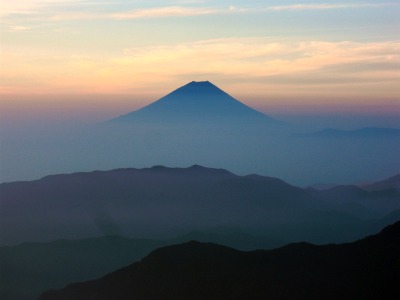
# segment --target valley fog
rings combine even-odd
[[[302,186],[318,183],[338,184],[343,183],[362,183],[394,175],[400,170],[400,158],[398,154],[400,143],[400,137],[361,137],[347,138],[299,136],[299,133],[311,132],[309,126],[291,123],[284,126],[265,126],[213,124],[205,122],[201,124],[175,124],[168,126],[161,124],[107,125],[102,124],[40,129],[32,127],[19,132],[11,129],[2,131],[1,148],[1,168],[0,181],[5,182],[38,179],[47,175],[80,171],[103,170],[128,167],[148,167],[160,165],[184,167],[196,164],[207,166],[225,168],[242,175],[254,173],[281,178],[289,183]]]

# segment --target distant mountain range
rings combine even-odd
[[[131,123],[144,122],[149,124],[154,123],[178,123],[185,122],[206,124],[212,122],[222,123],[227,122],[254,123],[264,123],[279,124],[280,122],[262,113],[251,108],[240,102],[210,82],[206,81],[197,82],[192,81],[145,107],[113,119],[108,123]]]
[[[400,221],[380,231],[380,233],[349,244],[317,246],[305,243],[293,244],[275,250],[265,251],[242,252],[219,245],[193,242],[158,249],[142,260],[105,276],[97,280],[72,284],[61,290],[45,292],[38,300],[70,300],[93,299],[99,300],[152,299],[162,300],[197,299],[297,299],[400,299],[400,292],[398,285],[400,278]]]
[[[330,138],[391,138],[395,137],[400,138],[400,129],[392,128],[366,127],[368,128],[364,128],[352,130],[342,130],[331,128],[324,129],[316,132],[301,134],[297,134],[294,136],[301,137],[307,137]]]
[[[367,184],[362,186],[362,188],[368,191],[378,191],[396,189],[394,190],[400,191],[400,174],[399,174],[384,180],[373,183]]]
[[[273,222],[284,219],[291,215],[299,213],[316,201],[300,188],[291,186],[278,179],[258,176],[237,176],[225,170],[206,168],[195,165],[188,168],[169,168],[158,166],[147,169],[122,169],[65,175],[49,176],[37,181],[0,184],[1,203],[0,220],[0,228],[8,228],[0,232],[0,241],[4,243],[34,240],[87,237],[100,234],[126,234],[132,236],[141,236],[151,234],[175,235],[202,228],[243,225],[256,226],[260,223]]]
[[[371,228],[364,223],[380,219],[400,209],[400,192],[387,185],[384,190],[369,191],[355,186],[342,186],[320,191],[313,189],[304,189],[290,185],[279,179],[255,175],[239,176],[222,169],[213,169],[194,165],[188,168],[170,168],[159,166],[142,169],[121,169],[64,175],[48,176],[36,181],[7,183],[0,184],[0,229],[0,245],[14,244],[26,241],[49,241],[62,238],[74,239],[102,235],[116,235],[156,237],[171,237],[198,230],[202,231],[220,227],[241,229],[245,232],[285,241],[305,240],[319,243],[349,241],[369,233]],[[319,234],[327,227],[333,234]],[[302,231],[303,225],[308,229]]]
[[[0,247],[0,298],[6,300],[32,300],[34,296],[45,289],[60,288],[67,283],[92,279],[142,258],[157,247],[193,240],[216,243],[244,250],[273,248],[290,242],[303,241],[318,243],[349,242],[375,232],[379,229],[400,219],[400,192],[397,188],[398,175],[365,187],[351,186],[337,186],[326,190],[304,189],[290,185],[279,179],[255,175],[239,176],[223,169],[215,169],[194,165],[187,168],[169,168],[161,166],[141,169],[121,169],[47,176],[39,180],[0,184],[0,235],[3,246],[28,241],[50,241],[46,243],[25,243],[20,245]],[[117,235],[148,238],[144,239],[122,238]],[[50,242],[62,238],[71,240]],[[88,238],[100,235],[106,236],[102,238]]]
[[[238,101],[211,83],[205,82],[190,82],[142,109],[126,113],[118,117],[105,120],[92,126],[78,126],[74,129],[57,130],[53,128],[39,131],[32,130],[32,134],[8,131],[2,132],[5,137],[1,147],[2,167],[0,182],[7,182],[40,178],[48,174],[68,173],[77,171],[106,170],[130,166],[142,167],[155,165],[186,166],[197,164],[222,167],[239,174],[271,174],[292,183],[299,185],[309,185],[317,182],[328,183],[364,182],[398,173],[400,169],[400,158],[398,154],[400,147],[400,138],[397,138],[396,129],[366,129],[344,132],[336,130],[310,134],[325,138],[293,138],[293,133],[303,133],[310,129],[306,124],[312,124],[312,128],[324,128],[320,121],[311,117],[296,124],[288,124],[257,111]],[[331,137],[340,135],[350,138],[341,138]],[[360,138],[356,136],[368,136],[368,138]],[[264,104],[268,106],[268,98]],[[90,120],[84,122],[89,125]]]

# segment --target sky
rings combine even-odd
[[[398,116],[400,112],[400,7],[400,1],[321,0],[317,1],[232,1],[184,0],[178,1],[76,0],[0,0],[0,38],[1,46],[0,69],[0,104],[2,124],[39,120],[100,121],[140,108],[192,80],[209,80],[239,100],[266,113],[278,114],[303,113],[343,113],[372,114]]]

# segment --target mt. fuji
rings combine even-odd
[[[208,81],[192,81],[149,105],[137,110],[111,120],[113,122],[133,122],[138,121],[162,123],[165,122],[216,122],[233,121],[243,123],[261,122],[275,124],[279,124],[280,122],[258,111],[251,108],[240,102],[210,82]]]

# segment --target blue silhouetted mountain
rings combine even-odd
[[[126,234],[133,236],[140,236],[151,233],[162,233],[176,236],[190,231],[221,226],[241,227],[241,225],[253,227],[257,224],[273,222],[301,212],[313,205],[315,200],[304,191],[275,178],[256,176],[238,176],[222,169],[205,168],[195,165],[188,168],[170,168],[159,166],[142,169],[122,169],[63,175],[47,176],[40,180],[25,182],[5,183],[0,185],[0,206],[0,228],[7,228],[7,231],[0,231],[0,244],[6,244],[27,241],[39,241],[63,238],[83,238],[101,233],[105,235]]]
[[[261,250],[250,252],[243,252],[219,245],[193,242],[161,248],[154,251],[141,261],[116,271],[94,281],[72,284],[61,290],[45,292],[38,300],[78,300],[85,299],[108,300],[148,299],[167,300],[193,299],[191,300],[209,299],[232,300],[255,299],[326,299],[330,300],[355,299],[400,299],[400,291],[398,287],[400,279],[400,221],[380,231],[380,233],[355,242],[341,245],[329,245],[317,246],[306,243],[293,244],[269,251]]]
[[[28,182],[17,182],[0,184],[0,228],[8,228],[0,231],[0,245],[8,245],[28,241],[47,241],[63,238],[69,239],[84,238],[101,234],[167,238],[185,234],[192,231],[205,231],[215,228],[237,228],[252,234],[278,240],[291,241],[304,240],[317,243],[350,241],[369,233],[377,228],[366,224],[383,217],[400,208],[400,193],[371,192],[355,187],[341,187],[320,191],[299,188],[286,183],[280,179],[255,175],[238,176],[223,169],[207,168],[196,165],[188,168],[171,168],[160,166],[142,169],[121,169],[49,176],[42,179]]]
[[[287,242],[304,241],[316,243],[348,242],[375,232],[379,229],[400,219],[400,192],[390,193],[386,190],[368,191],[355,186],[339,186],[328,190],[320,191],[292,186],[276,178],[254,175],[238,176],[224,169],[207,168],[197,165],[186,168],[171,168],[160,166],[142,169],[121,169],[49,176],[33,181],[0,184],[0,244],[7,245],[28,241],[49,241],[59,239],[79,239],[101,235],[119,235],[157,239],[157,241],[104,238],[75,241],[0,247],[0,298],[10,300],[33,299],[28,296],[37,294],[40,289],[58,288],[67,282],[92,279],[121,266],[121,264],[138,259],[153,247],[195,239],[200,241],[217,243],[244,250],[275,247]]]
[[[322,190],[318,190],[311,188],[308,189],[309,193],[325,203],[330,203],[338,208],[338,211],[346,212],[351,215],[354,214],[364,218],[372,217],[376,212],[380,212],[384,214],[387,214],[400,208],[400,191],[393,188],[388,185],[386,189],[369,189],[353,185],[340,185]],[[376,182],[376,186],[378,186],[380,182]],[[388,181],[388,183],[392,183],[392,181]]]
[[[392,190],[396,190],[400,192],[400,174],[396,175],[381,181],[364,185],[361,187],[369,191],[377,191]]]
[[[300,137],[307,137],[330,138],[400,138],[400,129],[392,128],[367,127],[359,129],[351,130],[342,130],[331,128],[324,129],[316,132],[294,135]]]
[[[149,105],[140,109],[121,116],[112,120],[113,123],[118,122],[148,122],[152,123],[177,122],[193,122],[197,123],[220,122],[228,122],[232,121],[248,123],[255,122],[263,122],[279,124],[280,122],[269,117],[264,114],[249,107],[235,99],[225,92],[220,89],[209,81],[198,82],[192,81]]]

